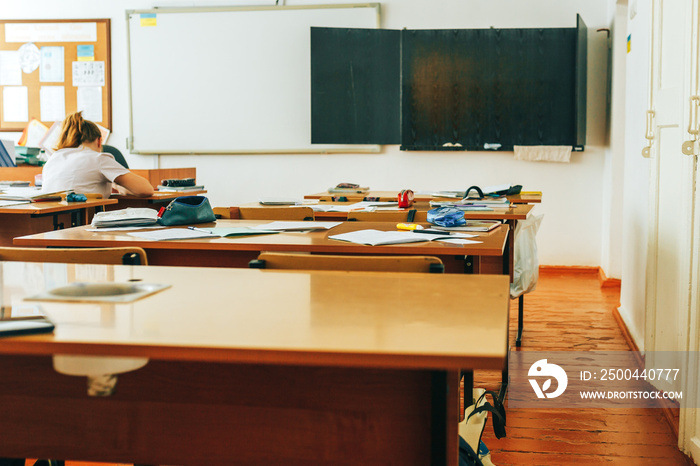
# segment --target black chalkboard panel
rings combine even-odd
[[[400,144],[400,31],[371,29],[319,28],[313,27],[311,31],[311,102],[312,128],[311,141],[315,144],[321,143],[378,144]]]
[[[579,15],[576,28],[413,30],[340,29],[312,28],[312,142],[343,144],[401,144],[401,150],[513,150],[513,145],[570,145],[581,151],[585,143],[587,34],[586,27]]]
[[[542,29],[425,30],[404,31],[402,42],[403,63],[402,148],[406,150],[483,150],[499,143],[498,150],[513,150],[513,145],[573,145],[575,125],[574,104],[576,41],[576,30],[572,28]]]

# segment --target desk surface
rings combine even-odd
[[[151,201],[160,202],[158,201],[170,200],[178,197],[195,195],[199,195],[208,192],[205,190],[194,190],[196,191],[180,192],[165,192],[157,191],[151,196],[144,197],[127,194],[112,194],[110,199],[122,200]]]
[[[68,202],[64,201],[46,202],[36,202],[25,204],[19,204],[10,206],[0,207],[0,214],[48,214],[57,213],[79,209],[110,205],[119,202],[115,199],[89,199],[84,202]]]
[[[309,194],[304,196],[305,199],[319,199],[325,201],[330,201],[334,198],[340,197],[344,197],[350,202],[363,200],[365,198],[371,198],[376,201],[396,201],[398,196],[398,191],[386,191],[372,190],[366,193],[331,193],[325,192]],[[531,194],[525,193],[508,197],[512,203],[520,204],[535,203],[542,203],[542,193]],[[431,200],[456,200],[452,198],[437,197],[427,194],[414,194],[414,200],[417,202],[428,202]]]
[[[1,294],[14,313],[30,303],[24,297],[75,281],[170,283],[171,288],[126,305],[40,302],[43,309],[57,324],[55,334],[0,338],[0,415],[14,426],[3,433],[0,449],[3,456],[67,458],[86,461],[152,464],[347,464],[456,465],[458,454],[459,371],[502,368],[507,352],[509,290],[507,277],[400,273],[336,272],[287,272],[258,270],[9,263],[0,263]],[[85,395],[85,378],[56,374],[51,356],[57,354],[151,358],[143,368],[119,375],[115,394],[97,399]],[[90,359],[91,364],[111,364],[104,359]],[[46,419],[71,419],[59,425]]]
[[[128,304],[107,304],[44,302],[37,303],[57,325],[54,335],[38,335],[0,339],[0,353],[46,355],[58,353],[101,355],[140,356],[164,360],[311,365],[437,369],[501,369],[506,356],[509,295],[508,277],[500,275],[454,275],[372,272],[288,272],[241,269],[105,266],[65,264],[32,264],[8,262],[1,264],[5,302],[12,305],[14,312],[33,303],[23,299],[43,291],[49,282],[54,288],[73,281],[126,283],[136,281],[173,285],[168,289]],[[32,280],[17,278],[31,275]]]
[[[478,233],[476,239],[482,243],[462,245],[435,241],[379,246],[369,246],[329,239],[328,236],[362,229],[396,230],[396,222],[342,222],[331,230],[318,230],[306,233],[298,232],[283,232],[278,234],[246,236],[230,238],[206,238],[166,241],[150,241],[129,236],[126,231],[98,232],[85,231],[90,227],[84,226],[18,237],[14,238],[13,245],[18,246],[47,247],[90,247],[137,246],[153,250],[199,250],[222,251],[290,251],[347,254],[400,254],[503,256],[506,239],[508,235],[508,225],[502,225],[488,233]],[[222,219],[214,223],[197,225],[201,227],[234,227],[263,225],[271,221],[251,220],[228,220]],[[188,259],[183,257],[184,263]]]
[[[464,211],[464,215],[466,219],[477,220],[522,220],[527,218],[534,206],[529,204],[515,204],[511,208],[505,209],[496,209],[489,211]],[[315,211],[314,216],[317,220],[347,218],[348,212],[330,211]],[[402,211],[407,212],[412,209],[416,209],[419,212],[427,212],[431,207],[428,202],[416,202],[411,208],[392,210],[393,211]],[[272,206],[262,205],[258,203],[247,203],[240,206],[243,207],[279,208],[281,206]],[[319,202],[318,204],[324,206],[336,205],[340,207],[347,206],[349,202]],[[316,204],[305,203],[300,206],[312,207]],[[292,207],[301,207],[299,206],[289,206]]]

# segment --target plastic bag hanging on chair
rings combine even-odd
[[[510,288],[510,295],[512,299],[516,298],[535,289],[539,276],[538,267],[539,269],[538,253],[536,241],[536,235],[544,215],[537,216],[531,215],[527,219],[519,221],[515,228],[513,281]]]

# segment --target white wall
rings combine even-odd
[[[631,51],[627,55],[627,68],[626,89],[627,87],[624,168],[622,247],[622,280],[620,313],[640,349],[644,348],[646,270],[649,214],[649,191],[650,161],[641,157],[641,152],[646,142],[644,138],[646,111],[648,106],[651,0],[631,0],[629,9],[636,10],[637,15],[627,21],[627,34],[631,36]]]
[[[540,264],[595,266],[616,263],[619,252],[608,247],[603,258],[603,244],[609,241],[611,207],[603,207],[615,201],[614,194],[603,196],[605,172],[611,170],[606,135],[606,111],[607,41],[605,33],[597,33],[596,28],[610,28],[609,0],[388,0],[382,2],[383,27],[392,28],[562,27],[576,27],[576,12],[581,14],[589,29],[587,143],[585,153],[573,153],[571,164],[535,163],[513,161],[512,153],[454,152],[400,152],[397,146],[385,146],[381,154],[206,156],[143,156],[128,154],[125,149],[128,132],[128,88],[125,10],[149,8],[156,6],[198,6],[199,2],[169,1],[154,2],[142,0],[98,2],[93,0],[24,0],[3,3],[2,17],[10,19],[111,18],[113,132],[109,143],[123,150],[132,168],[144,168],[193,166],[197,167],[198,181],[206,185],[213,205],[232,205],[256,200],[260,196],[301,196],[306,193],[321,191],[342,181],[355,182],[377,189],[463,189],[473,184],[484,185],[504,183],[522,184],[525,190],[541,190],[545,201],[535,208],[535,213],[545,215],[538,237]],[[275,4],[272,0],[236,2],[211,0],[200,5]],[[291,4],[344,3],[346,0],[307,0],[285,2]],[[614,264],[607,275],[616,276]],[[609,218],[603,220],[604,210]]]
[[[618,5],[611,1],[611,14],[613,23],[611,30],[610,47],[611,81],[610,86],[609,127],[608,138],[610,147],[606,154],[603,176],[602,236],[601,267],[609,278],[622,278],[622,262],[621,251],[623,242],[622,227],[622,219],[623,209],[621,200],[623,195],[625,136],[626,64],[626,22],[627,9],[626,5]]]

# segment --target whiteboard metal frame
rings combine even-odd
[[[130,16],[135,14],[162,13],[190,13],[248,11],[263,11],[325,9],[370,8],[376,9],[376,27],[381,29],[381,3],[349,3],[345,4],[293,5],[232,6],[226,7],[157,7],[150,9],[125,10],[126,25],[128,88],[129,127],[129,136],[127,140],[127,148],[132,154],[149,155],[208,155],[273,154],[319,154],[342,153],[381,153],[381,145],[365,145],[355,148],[348,146],[336,148],[313,149],[227,150],[210,150],[204,151],[194,150],[160,151],[151,150],[145,151],[134,150],[133,141],[134,137],[133,128],[133,99],[132,90],[130,22]]]

